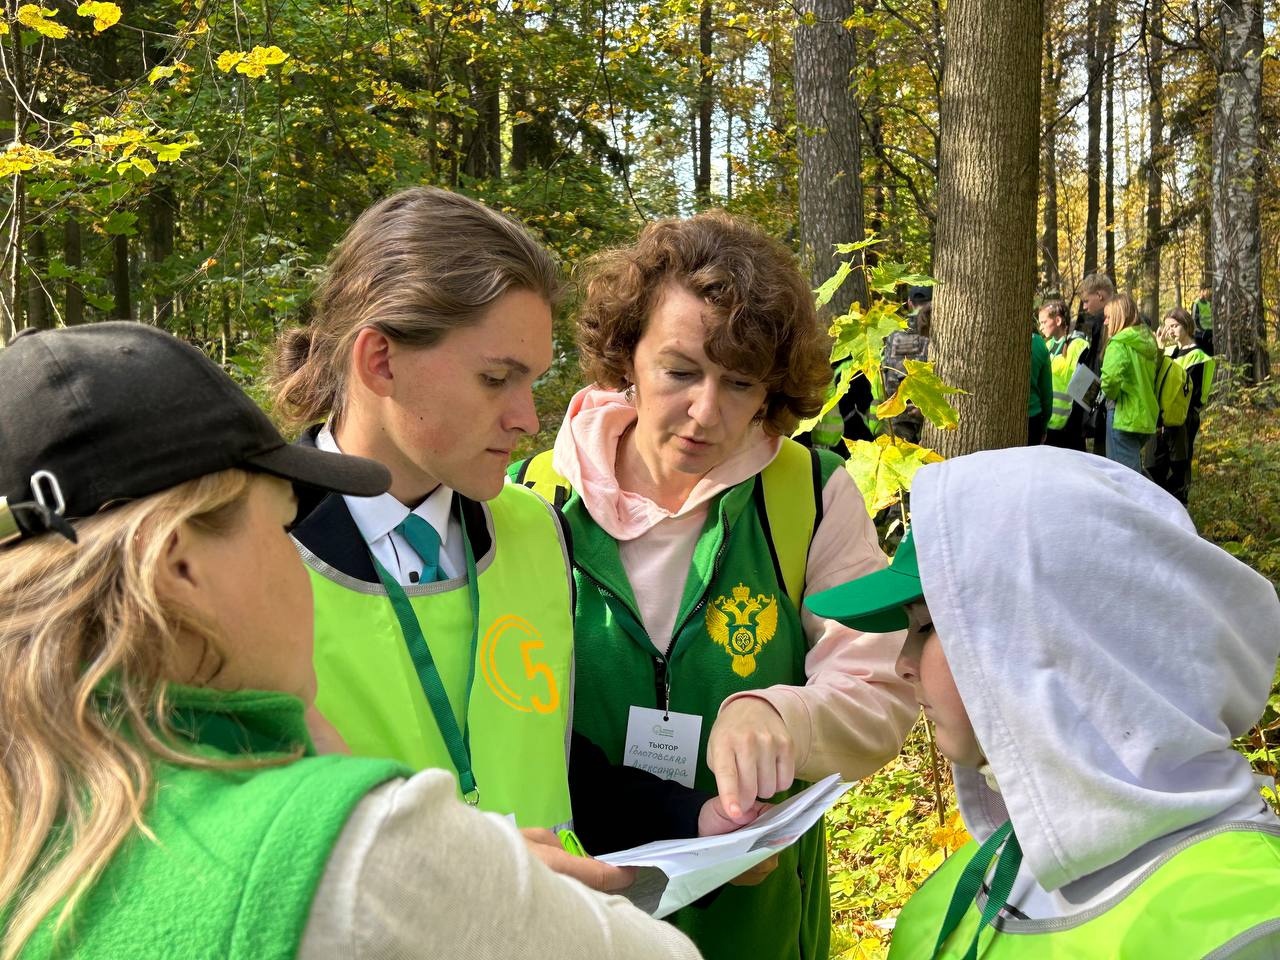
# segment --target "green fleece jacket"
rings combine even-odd
[[[1114,430],[1143,434],[1155,433],[1159,412],[1155,389],[1156,366],[1158,349],[1154,336],[1145,325],[1139,324],[1121,330],[1106,343],[1101,370],[1101,389],[1108,401],[1115,403]]]
[[[1039,333],[1032,332],[1030,386],[1027,413],[1028,419],[1042,414],[1049,414],[1053,404],[1053,385],[1050,354],[1045,341]]]

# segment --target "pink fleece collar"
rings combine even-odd
[[[749,431],[740,449],[701,478],[679,510],[672,512],[644,496],[619,488],[615,468],[619,440],[638,418],[635,408],[619,392],[592,386],[579,391],[572,399],[554,445],[553,465],[580,494],[592,518],[611,536],[620,541],[636,540],[666,518],[684,516],[699,509],[720,492],[753,476],[770,463],[780,448],[781,439],[767,437],[757,425]]]

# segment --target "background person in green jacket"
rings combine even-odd
[[[1107,435],[1106,456],[1141,473],[1142,448],[1156,432],[1159,411],[1155,390],[1156,364],[1159,350],[1152,332],[1141,319],[1136,303],[1129,293],[1120,293],[1105,306],[1106,334],[1101,371],[1101,390],[1106,399]]]
[[[451,774],[437,770],[415,775],[391,760],[314,755],[303,718],[314,691],[309,578],[286,531],[296,515],[292,482],[364,496],[386,489],[390,476],[376,463],[289,445],[252,401],[200,351],[155,328],[135,323],[100,323],[63,330],[24,332],[0,356],[0,679],[0,958],[182,957],[188,960],[327,960],[434,954],[468,959],[506,955],[517,942],[522,956],[562,959],[697,957],[690,943],[672,928],[542,867],[513,827],[459,803]]]
[[[1038,331],[1032,331],[1031,338],[1030,385],[1027,410],[1028,420],[1028,445],[1037,445],[1044,442],[1048,422],[1052,412],[1054,396],[1054,387],[1049,353],[1045,340]]]
[[[1280,822],[1262,798],[1249,763],[1232,745],[1264,712],[1280,646],[1280,601],[1268,580],[1202,538],[1173,498],[1125,467],[1075,451],[1044,448],[989,451],[923,467],[912,482],[912,527],[889,568],[810,598],[811,609],[868,630],[909,623],[897,668],[934,722],[937,749],[952,762],[958,807],[974,840],[950,857],[900,911],[893,934],[890,960],[1093,958],[1268,958],[1280,956]],[[1075,594],[1046,589],[1063,570],[1090,569],[1106,587],[1083,605]],[[1046,478],[1052,478],[1055,498],[1042,497]]]

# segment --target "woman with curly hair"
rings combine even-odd
[[[800,611],[804,595],[885,565],[872,524],[854,483],[834,454],[807,450],[787,437],[801,418],[817,413],[829,381],[828,342],[819,327],[811,294],[791,253],[753,226],[719,211],[648,225],[633,245],[604,253],[591,266],[578,324],[579,346],[591,386],[574,396],[553,449],[513,468],[512,475],[560,505],[572,533],[576,585],[576,726],[611,756],[718,793],[730,815],[836,771],[852,779],[867,775],[895,756],[916,714],[908,690],[892,671],[900,637],[858,633]],[[712,903],[688,908],[676,918],[708,957],[826,957],[830,923],[823,834],[820,825],[781,855],[781,864],[755,884],[724,887]],[[671,732],[660,750],[647,741]]]
[[[303,717],[317,690],[312,660],[312,599],[308,576],[288,533],[298,507],[291,482],[363,497],[386,491],[391,476],[377,463],[287,444],[270,421],[205,355],[164,332],[138,323],[102,323],[62,330],[25,332],[0,354],[0,670],[0,959],[74,956],[86,960],[126,957],[267,960],[418,956],[488,957],[505,954],[519,941],[525,957],[696,957],[687,939],[617,898],[606,898],[542,867],[514,828],[462,805],[451,772],[437,769],[414,774],[395,760],[315,754]]]

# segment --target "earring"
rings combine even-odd
[[[622,392],[625,400],[629,403],[634,403],[635,395],[635,388],[634,384],[628,384]]]

